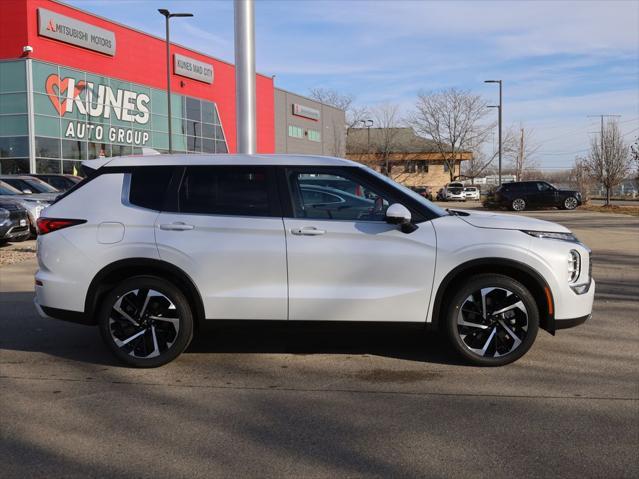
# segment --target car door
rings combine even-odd
[[[546,182],[536,182],[538,204],[545,207],[554,206],[557,202],[557,190],[553,186]]]
[[[307,168],[282,168],[280,191],[284,194],[283,203],[287,208],[284,224],[286,232],[289,288],[289,320],[369,321],[425,321],[432,284],[435,265],[436,239],[431,221],[421,221],[417,230],[409,234],[385,222],[385,211],[391,203],[402,202],[402,193],[391,186],[376,183],[375,178],[361,168],[340,167],[336,168],[311,167]],[[330,184],[342,184],[340,192],[337,187],[324,187],[327,193],[339,195],[343,201],[333,202],[313,202],[318,195],[303,195],[306,182],[313,178],[318,185],[318,178],[332,180]],[[315,191],[322,186],[314,186]]]
[[[156,239],[161,259],[178,266],[193,279],[201,294],[207,319],[287,320],[287,280],[285,239],[273,169],[263,166],[187,166],[171,187],[172,193],[168,196],[172,199],[156,220]]]

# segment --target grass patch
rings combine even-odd
[[[583,205],[578,209],[582,210],[598,212],[605,213],[612,213],[625,214],[633,216],[639,216],[639,206],[635,205],[624,206],[614,205],[605,206],[601,205]]]

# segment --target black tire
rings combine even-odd
[[[573,210],[577,208],[578,204],[578,199],[573,196],[569,196],[563,200],[561,205],[560,208],[562,209],[569,210]]]
[[[513,199],[510,205],[510,208],[514,211],[523,211],[525,210],[527,206],[526,201],[522,198],[517,198]]]
[[[459,354],[471,364],[479,366],[500,366],[514,362],[525,354],[531,347],[535,340],[539,327],[539,314],[535,300],[527,288],[517,281],[507,276],[496,274],[481,274],[471,278],[460,286],[450,299],[445,318],[445,330],[452,344]],[[498,311],[506,305],[510,309],[504,313],[493,316],[491,312],[483,315],[481,310],[474,312],[473,305],[477,304],[477,293],[481,294],[478,299],[486,304],[485,312],[494,307],[493,311]],[[519,300],[523,305],[523,310],[519,304]],[[489,291],[484,295],[485,290]]]
[[[108,293],[102,302],[99,311],[98,323],[102,338],[117,358],[128,365],[139,368],[151,368],[161,366],[173,360],[187,348],[193,337],[193,314],[188,301],[180,289],[166,280],[153,276],[138,276],[124,280]],[[136,322],[132,322],[114,308],[119,301],[117,308],[126,313]],[[118,345],[116,340],[123,344]]]

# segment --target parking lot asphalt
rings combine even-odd
[[[398,328],[362,328],[287,327],[250,329],[242,326],[206,329],[177,361],[153,371],[128,369],[116,363],[101,342],[97,329],[38,318],[32,305],[34,260],[0,267],[0,474],[4,477],[479,477],[638,477],[639,465],[639,217],[585,212],[534,211],[525,214],[565,224],[593,249],[597,293],[592,320],[577,328],[559,331],[555,337],[541,331],[532,350],[518,362],[502,368],[475,368],[462,364],[439,335]],[[446,207],[473,207],[471,203]]]

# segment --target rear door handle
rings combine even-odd
[[[174,231],[182,231],[193,230],[195,226],[187,224],[186,224],[182,222],[174,222],[176,223],[165,224],[161,224],[160,227],[161,230]]]
[[[326,230],[319,229],[314,227],[304,227],[302,228],[297,228],[291,229],[291,233],[294,235],[317,236],[326,234]]]

